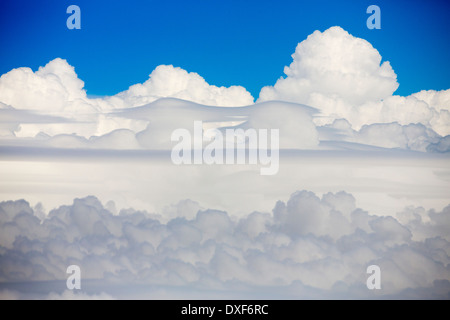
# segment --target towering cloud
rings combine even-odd
[[[313,96],[325,96],[354,105],[360,104],[367,101],[376,101],[390,96],[398,87],[396,76],[388,61],[381,64],[381,56],[375,48],[368,42],[362,39],[354,37],[340,27],[333,27],[323,32],[316,31],[298,45],[292,57],[293,61],[289,67],[285,67],[284,72],[287,77],[279,79],[274,86],[264,87],[261,91],[259,99],[263,101],[268,100],[284,100],[307,104]]]
[[[444,91],[423,91],[407,97],[396,96],[392,95],[398,87],[397,76],[388,61],[381,62],[382,58],[380,54],[369,42],[351,35],[340,27],[333,27],[323,32],[316,31],[298,45],[295,52],[292,56],[293,62],[284,69],[285,78],[281,78],[272,86],[264,87],[261,91],[258,101],[275,100],[280,100],[306,104],[319,109],[322,114],[314,120],[319,125],[328,124],[337,119],[343,118],[349,121],[353,128],[359,130],[362,126],[378,123],[391,123],[396,122],[401,125],[422,124],[444,136],[450,134],[449,95],[450,90]]]
[[[79,79],[73,67],[68,64],[66,60],[56,58],[43,67],[34,72],[29,68],[22,68],[14,69],[0,77],[0,101],[5,104],[17,109],[23,109],[51,113],[66,112],[70,114],[70,110],[81,114],[86,111],[92,111],[91,106],[85,103],[86,99],[86,94],[83,89],[84,85],[83,81]]]

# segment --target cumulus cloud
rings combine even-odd
[[[137,120],[133,121],[111,116],[110,112],[119,109],[136,107],[153,102],[161,98],[173,97],[211,106],[240,106],[253,104],[253,97],[242,86],[220,87],[209,85],[198,73],[190,73],[182,69],[164,65],[158,66],[150,75],[149,79],[142,84],[134,84],[127,90],[110,97],[96,98],[89,98],[84,89],[84,82],[78,78],[74,68],[64,59],[56,58],[34,72],[29,68],[20,68],[14,69],[0,77],[0,111],[10,110],[33,112],[37,118],[33,121],[31,117],[23,118],[18,118],[5,124],[1,120],[0,127],[0,134],[4,136],[33,137],[42,132],[51,136],[62,134],[74,134],[86,138],[107,134],[119,129],[139,131],[144,129],[146,125]],[[43,115],[59,116],[63,118],[43,123],[38,118]]]
[[[430,124],[435,131],[441,135],[450,135],[450,89],[447,90],[438,91],[430,90],[426,91],[424,90],[414,94],[412,96],[428,104],[433,110],[434,116],[430,120]]]
[[[356,207],[356,199],[346,192],[328,193],[320,197],[312,192],[302,191],[293,194],[287,202],[279,201],[271,213],[254,212],[238,219],[233,218],[223,211],[199,208],[198,204],[189,200],[180,203],[171,209],[172,218],[165,222],[156,216],[143,211],[123,210],[118,214],[113,214],[94,197],[75,199],[72,205],[59,207],[40,219],[26,201],[9,201],[0,203],[0,278],[2,283],[18,281],[29,283],[57,281],[64,287],[67,266],[73,264],[81,266],[83,278],[103,284],[102,294],[80,294],[61,290],[59,294],[48,292],[48,298],[66,299],[85,298],[111,299],[111,292],[105,291],[119,284],[130,286],[151,285],[150,287],[171,286],[176,297],[185,289],[197,291],[242,294],[271,287],[265,298],[284,290],[286,298],[313,297],[319,293],[322,297],[372,297],[374,293],[365,288],[367,265],[378,264],[382,269],[383,289],[378,295],[389,297],[406,297],[414,294],[420,298],[435,296],[445,298],[450,292],[450,241],[449,206],[441,212],[409,207],[397,217],[373,215]],[[18,297],[9,290],[4,296]]]
[[[421,124],[414,124],[402,125],[396,122],[386,123],[377,123],[368,125],[364,125],[358,130],[353,130],[351,124],[345,119],[335,119],[332,124],[323,126],[319,130],[321,139],[326,140],[344,141],[357,143],[363,145],[367,145],[391,149],[392,148],[418,151],[423,152],[445,152],[449,150],[446,146],[447,137],[442,137],[432,130]]]
[[[370,146],[437,152],[448,152],[445,137],[450,134],[450,91],[422,91],[406,97],[392,95],[398,86],[397,77],[388,61],[383,62],[380,53],[367,41],[353,36],[338,26],[322,32],[316,31],[296,47],[291,65],[285,68],[286,77],[278,80],[274,86],[263,87],[256,105],[249,92],[240,86],[220,87],[208,84],[199,74],[168,65],[160,65],[149,75],[149,79],[113,96],[93,99],[86,95],[83,81],[78,78],[74,68],[65,60],[56,58],[34,72],[28,68],[14,69],[0,77],[0,135],[2,144],[32,145],[59,148],[116,149],[171,149],[170,134],[177,128],[190,128],[194,120],[203,120],[209,127],[262,128],[267,129],[276,128],[280,130],[280,147],[288,149],[317,149],[322,140],[318,133],[328,131],[328,141],[348,141]],[[350,127],[344,135],[340,131],[332,138],[334,121],[346,120]],[[236,107],[231,111],[225,111],[217,106]],[[308,112],[305,104],[315,108]]]
[[[68,64],[66,60],[56,58],[43,67],[34,72],[29,68],[20,68],[14,69],[0,77],[0,101],[17,109],[33,110],[38,111],[45,111],[49,113],[66,112],[75,112],[79,113],[95,111],[90,104],[86,104],[86,93],[83,89],[84,85],[83,81],[79,79],[73,67]]]
[[[315,120],[316,125],[326,125],[340,118],[347,119],[354,129],[358,130],[365,125],[396,122],[401,125],[422,124],[444,136],[450,134],[450,122],[449,105],[450,90],[438,91],[422,91],[406,97],[392,95],[398,87],[397,76],[388,61],[381,62],[382,58],[379,52],[367,41],[353,36],[346,31],[339,27],[333,27],[323,32],[316,31],[298,45],[292,57],[293,61],[290,66],[284,68],[285,78],[281,78],[272,86],[264,87],[261,91],[258,101],[277,100],[289,101],[309,105],[318,109],[322,112]]]
[[[148,80],[141,84],[132,85],[129,89],[116,95],[115,98],[124,99],[125,105],[132,106],[136,106],[143,105],[164,97],[171,97],[191,101],[196,103],[214,106],[245,106],[253,103],[253,98],[249,92],[241,86],[221,87],[210,85],[199,74],[192,72],[188,72],[178,67],[174,67],[171,65],[160,65],[151,73]]]
[[[241,86],[219,87],[209,84],[200,75],[169,65],[158,66],[144,83],[132,85],[129,89],[110,97],[91,98],[86,95],[83,82],[66,60],[57,58],[34,72],[28,68],[14,69],[0,77],[0,148],[5,161],[0,165],[2,199],[24,197],[33,202],[60,205],[77,195],[94,194],[117,201],[121,207],[156,208],[153,213],[131,209],[117,210],[113,201],[103,205],[95,196],[75,199],[71,205],[60,206],[47,213],[40,203],[33,207],[25,200],[0,202],[0,299],[42,298],[57,299],[108,299],[112,297],[145,297],[186,298],[185,290],[199,298],[255,298],[380,297],[448,298],[450,291],[450,206],[443,208],[448,201],[448,160],[446,155],[450,150],[450,91],[423,91],[404,97],[393,95],[398,86],[397,77],[391,66],[369,42],[351,35],[340,27],[334,27],[322,32],[316,31],[296,47],[291,65],[285,68],[286,77],[262,89],[257,104],[247,90]],[[170,161],[161,161],[160,155],[172,148],[171,133],[178,128],[192,129],[195,120],[202,120],[206,128],[279,129],[283,163],[277,176],[261,177],[255,168],[247,166],[206,166],[174,167]],[[66,267],[72,264],[82,266],[83,292],[65,291]],[[374,293],[366,289],[366,266],[377,263],[382,269],[382,291]],[[419,202],[427,208],[410,206],[393,216],[392,211]],[[289,198],[282,198],[300,187],[315,190],[294,192]],[[375,158],[368,151],[383,151]],[[335,192],[341,188],[353,193]]]
[[[129,89],[114,96],[101,99],[88,99],[84,87],[84,82],[78,78],[74,67],[68,64],[67,60],[56,58],[34,72],[29,68],[16,68],[0,77],[0,101],[4,104],[20,109],[53,112],[59,112],[83,114],[109,108],[112,109],[132,107],[143,105],[164,97],[174,97],[202,104],[217,106],[240,106],[253,104],[253,97],[243,87],[234,86],[228,88],[209,85],[198,73],[190,73],[180,68],[176,68],[170,65],[160,65],[150,75],[148,80],[141,84],[132,85]]]
[[[427,150],[433,152],[442,152],[440,153],[449,152],[450,150],[450,135],[447,136],[441,139],[436,143],[431,143],[433,144],[428,145]]]
[[[448,90],[439,91],[431,90],[423,90],[419,92],[412,95],[418,99],[423,101],[434,108],[435,110],[440,111],[445,111],[443,110],[449,111],[450,109],[450,89]]]
[[[376,101],[390,96],[398,87],[396,76],[388,61],[381,64],[381,56],[375,48],[368,42],[362,39],[354,37],[340,27],[333,27],[323,32],[316,31],[298,45],[292,57],[293,61],[289,67],[285,67],[284,72],[287,77],[279,79],[274,86],[264,87],[261,91],[259,99],[263,101],[270,100],[282,100],[308,104],[311,95],[329,96],[352,104],[360,104],[367,101]]]

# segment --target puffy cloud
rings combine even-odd
[[[446,135],[448,136],[444,137],[437,142],[438,143],[433,143],[429,145],[428,144],[427,150],[433,152],[439,152],[443,153],[446,152],[450,152],[450,135]]]
[[[281,100],[308,104],[311,95],[316,94],[327,96],[353,104],[360,104],[367,101],[376,101],[390,96],[398,87],[395,74],[388,61],[381,64],[381,57],[377,50],[368,42],[362,39],[354,37],[340,27],[333,27],[323,32],[316,31],[298,45],[292,57],[293,61],[289,67],[285,67],[284,72],[288,77],[279,79],[274,86],[264,87],[261,91],[259,99],[263,101],[270,100]]]
[[[365,125],[396,122],[402,125],[421,124],[444,136],[450,134],[450,115],[449,110],[450,90],[438,91],[423,91],[404,97],[391,95],[398,88],[397,77],[387,60],[381,64],[381,55],[371,44],[364,40],[351,35],[340,27],[333,27],[323,32],[316,31],[298,45],[295,52],[292,56],[293,62],[284,69],[285,78],[281,78],[272,86],[264,87],[261,91],[258,101],[277,100],[288,101],[309,105],[319,109],[321,113],[315,119],[316,125],[327,125],[340,118],[348,120],[354,129],[358,130]]]
[[[411,123],[420,123],[424,125],[430,126],[430,122],[436,113],[426,103],[411,96],[406,97],[396,96],[392,96],[388,97],[382,101],[370,101],[356,106],[348,104],[336,102],[333,98],[320,96],[314,96],[310,102],[314,105],[319,105],[323,106],[321,112],[330,116],[331,118],[339,116],[348,120],[356,130],[367,124],[397,122],[402,125],[407,125]],[[325,116],[323,119],[318,118],[316,122],[329,122]]]
[[[3,155],[7,158],[1,167],[3,199],[24,197],[34,202],[63,204],[75,194],[96,194],[103,199],[112,198],[122,207],[155,208],[156,214],[130,209],[117,211],[113,202],[103,205],[95,196],[74,200],[73,204],[59,207],[46,214],[40,203],[33,208],[25,200],[0,202],[0,298],[24,298],[23,289],[10,284],[18,281],[39,288],[39,297],[59,299],[127,297],[130,292],[141,297],[186,297],[186,289],[199,297],[289,298],[334,297],[429,297],[448,298],[450,290],[450,243],[449,206],[438,212],[428,208],[448,203],[447,157],[443,155],[382,150],[383,156],[373,158],[358,150],[379,150],[389,148],[435,152],[449,152],[450,130],[449,91],[422,91],[407,97],[391,96],[398,86],[393,69],[368,42],[352,36],[339,27],[317,32],[298,45],[291,65],[285,68],[286,78],[262,90],[258,104],[243,87],[220,88],[209,84],[200,75],[170,66],[158,66],[148,80],[114,96],[94,99],[88,97],[73,67],[64,60],[55,59],[35,72],[27,68],[15,69],[0,77],[0,132]],[[173,146],[169,136],[177,127],[192,130],[194,120],[202,120],[208,128],[280,129],[280,147],[287,149],[318,149],[318,152],[284,150],[280,174],[274,177],[261,177],[249,166],[193,166],[180,168],[160,160],[160,151],[129,152],[120,150],[159,149],[168,150]],[[83,292],[65,291],[66,267],[71,264],[81,265],[83,273]],[[366,266],[377,263],[382,268],[383,290],[375,295],[365,287]],[[419,202],[427,208],[408,207],[394,216],[380,216],[405,205]],[[299,191],[276,203],[300,184],[317,192]],[[190,197],[199,201],[185,200],[170,206],[166,204]],[[353,192],[324,193],[348,188]],[[136,293],[142,283],[149,291]],[[117,150],[71,150],[66,149],[113,149]],[[128,294],[117,295],[126,286]]]
[[[310,234],[317,236],[328,236],[335,239],[350,232],[351,231],[349,222],[340,211],[336,210],[331,206],[323,205],[321,199],[311,192],[307,192],[303,191],[292,195],[286,206],[283,202],[279,202],[274,210],[274,214],[276,221],[280,224],[280,228],[292,236],[304,236]]]
[[[437,111],[444,111],[442,110],[450,111],[450,89],[448,90],[439,91],[431,90],[423,90],[419,92],[412,95],[413,96],[420,100],[424,101],[425,102],[432,107]]]
[[[442,247],[442,242],[437,238],[442,238],[449,241],[450,229],[450,206],[447,206],[439,213],[434,210],[426,211],[422,208],[407,207],[402,211],[397,214],[399,218],[407,228],[411,230],[414,238],[421,241],[425,239],[430,238],[427,243],[430,245],[437,245],[438,247]],[[434,237],[436,239],[430,239]]]
[[[439,139],[438,135],[431,130],[422,125],[411,124],[406,126],[402,126],[397,123],[364,125],[355,136],[355,141],[366,144],[388,148],[397,148],[421,151],[425,151],[429,144]]]
[[[339,114],[349,120],[352,124],[354,128],[360,128],[365,124],[397,122],[402,125],[415,124],[421,124],[431,129],[441,135],[446,135],[450,134],[450,115],[449,111],[444,109],[445,103],[440,104],[435,103],[433,99],[426,98],[424,94],[414,94],[406,97],[392,96],[387,98],[382,101],[371,101],[355,107],[344,107],[338,111],[334,110],[335,114]],[[435,97],[444,96],[448,95],[447,91],[434,92]],[[333,102],[327,105],[326,101],[323,105],[330,107],[335,103]]]
[[[414,124],[402,125],[396,122],[388,123],[377,123],[368,125],[364,125],[357,131],[352,129],[351,123],[344,119],[335,119],[333,123],[319,128],[319,135],[322,140],[329,140],[353,142],[363,145],[387,148],[393,148],[426,152],[447,152],[446,144],[447,138],[440,136],[431,129],[421,124]]]
[[[84,82],[78,78],[74,68],[64,59],[56,58],[34,72],[29,68],[20,68],[14,69],[0,77],[0,101],[3,106],[8,105],[16,109],[32,110],[50,113],[63,113],[68,116],[81,116],[85,113],[92,113],[104,110],[133,107],[143,105],[164,97],[174,97],[202,104],[217,106],[240,106],[253,104],[253,97],[243,87],[233,86],[228,88],[209,85],[198,73],[189,73],[183,69],[164,65],[158,66],[150,75],[149,79],[142,84],[134,84],[127,90],[111,97],[92,99],[88,98],[84,89]]]
[[[318,131],[322,133],[343,119],[350,124],[346,134],[328,130],[327,140],[356,142],[362,145],[436,152],[448,152],[444,136],[450,135],[450,112],[449,107],[450,91],[422,91],[406,97],[392,96],[398,85],[395,74],[388,62],[382,62],[380,54],[366,41],[351,35],[340,27],[333,27],[323,32],[316,31],[297,46],[291,65],[285,68],[286,78],[279,79],[275,85],[263,88],[257,104],[253,104],[253,98],[243,87],[233,86],[228,88],[209,85],[200,75],[169,65],[158,66],[144,83],[132,85],[129,89],[113,96],[93,99],[86,96],[84,85],[67,61],[57,58],[35,72],[28,68],[17,68],[0,77],[0,134],[2,144],[30,145],[61,148],[116,149],[171,149],[170,136],[176,128],[191,128],[194,120],[203,120],[210,127],[226,127],[266,129],[280,129],[280,148],[285,149],[317,149],[321,141]],[[233,106],[235,110],[223,110],[214,106]],[[311,105],[317,109],[308,109],[304,104]]]
[[[441,135],[450,135],[450,89],[447,90],[439,91],[430,90],[426,91],[424,90],[414,94],[412,96],[428,104],[434,111],[434,115],[430,122],[431,125],[435,131]]]
[[[233,86],[228,88],[209,85],[198,73],[190,73],[180,68],[162,65],[156,68],[150,75],[149,79],[142,84],[134,84],[127,90],[111,97],[95,98],[87,97],[84,87],[84,82],[78,78],[74,68],[64,59],[56,58],[34,72],[29,68],[20,68],[14,69],[0,77],[0,111],[5,112],[13,112],[26,117],[15,117],[14,121],[0,121],[0,135],[5,136],[33,137],[42,132],[51,136],[62,134],[74,134],[86,138],[107,134],[119,129],[128,129],[136,132],[144,129],[147,125],[137,119],[132,121],[112,116],[110,112],[119,109],[130,108],[150,103],[165,97],[173,97],[211,106],[240,106],[253,104],[253,97],[243,87]],[[53,118],[43,122],[41,118],[48,115],[59,116],[63,118]]]
[[[91,105],[85,103],[86,99],[86,94],[83,89],[84,85],[83,81],[79,79],[73,67],[68,64],[66,60],[56,58],[43,67],[34,72],[29,68],[22,68],[14,69],[0,77],[0,101],[17,109],[22,109],[40,111],[45,111],[49,113],[68,112],[74,112],[81,113],[94,111]]]
[[[171,286],[173,291],[164,293],[166,297],[183,297],[183,290],[195,291],[201,297],[209,296],[213,292],[223,298],[232,295],[252,294],[253,290],[263,291],[262,297],[269,298],[282,291],[285,297],[351,297],[370,298],[374,294],[365,288],[366,269],[369,264],[378,264],[382,271],[382,290],[378,294],[382,297],[445,297],[450,293],[449,280],[450,247],[448,209],[438,212],[409,207],[399,217],[371,215],[355,206],[356,199],[346,192],[328,193],[320,197],[311,192],[301,191],[293,194],[286,203],[279,201],[271,214],[255,212],[237,219],[231,217],[225,212],[211,209],[203,210],[194,202],[187,200],[170,209],[174,218],[164,221],[162,217],[130,209],[114,215],[94,197],[74,200],[72,205],[59,207],[40,220],[25,200],[1,202],[0,279],[4,282],[20,281],[35,286],[41,282],[40,296],[52,299],[105,299],[128,296],[117,294],[122,286],[142,288],[141,284],[150,285],[143,296],[153,295],[162,286]],[[82,271],[82,286],[88,289],[87,293],[64,291],[67,265],[78,264]],[[4,295],[13,298],[24,297],[19,288],[8,287]]]
[[[197,73],[190,73],[178,67],[174,67],[171,65],[160,65],[151,73],[148,80],[141,84],[132,85],[129,89],[115,96],[124,100],[126,105],[131,106],[136,106],[143,105],[164,97],[172,97],[190,101],[201,104],[216,106],[244,106],[253,104],[253,98],[249,92],[241,86],[221,87],[210,85]]]
[[[124,122],[111,124],[111,120],[102,115],[102,111],[113,107],[99,99],[89,99],[84,89],[84,82],[78,78],[74,68],[65,60],[56,58],[34,72],[29,68],[22,68],[14,69],[0,77],[0,102],[9,106],[10,110],[2,110],[2,112],[9,112],[10,116],[8,123],[11,135],[21,137],[33,137],[42,132],[51,136],[59,134],[75,134],[88,138],[94,135],[104,134],[119,128],[128,128],[131,123]],[[6,121],[2,119],[0,126]]]

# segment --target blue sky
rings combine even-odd
[[[450,60],[447,55],[450,50],[448,14],[450,5],[445,1],[350,1],[226,1],[206,0],[184,1],[87,1],[79,0],[65,1],[47,0],[41,1],[7,0],[0,3],[0,75],[14,68],[26,66],[34,70],[57,57],[67,59],[84,83],[89,95],[112,95],[127,88],[133,84],[145,81],[153,69],[160,64],[173,64],[189,71],[199,73],[208,83],[220,86],[243,85],[256,99],[262,86],[274,84],[283,73],[283,67],[291,63],[291,55],[297,45],[315,30],[323,31],[332,26],[339,25],[353,35],[368,40],[381,54],[384,60],[389,60],[397,75],[400,86],[395,94],[406,95],[425,89],[441,90],[450,88]],[[66,25],[66,8],[73,3],[81,7],[82,30],[67,30]],[[382,30],[370,30],[366,28],[366,9],[371,3],[381,7]]]
[[[320,298],[447,299],[450,295],[450,120],[449,1],[382,0],[312,1],[229,1],[225,0],[157,1],[0,0],[0,97],[0,299],[90,298],[149,299],[316,299]],[[82,269],[82,291],[66,291],[67,267],[76,264]],[[376,264],[382,271],[382,291],[370,291],[366,284],[368,266]],[[73,3],[81,7],[82,30],[68,30],[66,8]],[[382,30],[368,30],[366,8],[373,3],[381,7]],[[313,34],[297,51],[287,79],[280,79],[298,43]],[[243,149],[245,164],[229,165],[230,145],[237,161]],[[390,64],[378,65],[378,53],[359,38],[368,40]],[[203,165],[189,164],[188,154],[202,155]],[[187,160],[180,165],[175,156],[180,147]],[[241,130],[242,135],[227,137],[229,129]],[[197,120],[213,131],[195,129]],[[264,103],[254,105],[247,88],[255,98]],[[440,89],[409,95],[424,89]],[[217,161],[207,166],[206,157]],[[84,80],[88,98],[80,80]]]

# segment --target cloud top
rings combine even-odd
[[[214,106],[245,106],[253,103],[253,97],[242,86],[220,87],[209,85],[199,74],[192,72],[188,72],[178,67],[174,67],[171,65],[160,65],[151,73],[148,80],[141,84],[137,84],[133,85],[127,90],[118,94],[117,97],[124,100],[126,105],[133,106],[143,105],[154,101],[160,98],[171,97],[191,101],[196,103]]]
[[[214,120],[218,125],[233,122],[234,127],[243,113],[246,127],[275,125],[281,131],[280,144],[282,148],[316,148],[322,141],[316,132],[328,130],[327,140],[342,141],[340,133],[332,130],[336,121],[348,124],[348,132],[344,136],[345,141],[387,148],[399,148],[435,152],[447,152],[445,137],[450,134],[450,90],[438,91],[422,91],[406,97],[392,95],[398,87],[397,76],[388,61],[383,61],[379,52],[366,40],[356,37],[339,27],[332,27],[322,32],[316,31],[298,45],[292,57],[292,63],[284,69],[286,77],[280,79],[272,86],[262,88],[257,104],[246,89],[240,86],[220,87],[209,84],[199,74],[169,65],[162,65],[155,68],[144,83],[131,85],[129,89],[109,97],[91,98],[86,95],[83,81],[78,78],[74,68],[65,60],[56,58],[34,72],[28,68],[14,69],[0,77],[0,135],[9,139],[8,143],[31,143],[29,137],[37,144],[42,144],[44,139],[49,139],[48,145],[55,147],[64,146],[74,148],[115,148],[124,149],[157,148],[171,148],[160,143],[170,135],[169,129],[192,127],[186,120]],[[156,104],[159,108],[155,117],[137,118],[126,115],[135,113],[135,108],[144,106],[154,110]],[[296,108],[285,103],[298,104],[297,110],[310,105],[317,110],[312,119],[297,116]],[[212,107],[247,107],[249,112],[236,108],[233,114]],[[383,132],[377,129],[381,126],[389,129]],[[193,103],[198,105],[196,110],[192,107]],[[261,112],[253,112],[257,106]],[[178,104],[172,99],[179,99]]]
[[[329,96],[353,104],[360,104],[367,101],[376,101],[390,96],[398,88],[397,77],[388,61],[381,63],[381,55],[368,41],[352,36],[346,31],[339,27],[333,27],[323,32],[316,31],[298,45],[292,57],[293,61],[290,66],[283,68],[287,78],[280,78],[274,86],[264,87],[261,91],[259,100],[263,101],[270,100],[283,100],[307,104],[312,96],[316,95]]]
[[[79,79],[73,67],[68,64],[65,59],[56,58],[43,67],[34,72],[29,68],[22,68],[14,69],[0,77],[0,101],[17,109],[21,109],[39,111],[45,111],[49,113],[66,111],[74,103],[86,100],[86,94],[83,89],[84,85],[83,81]]]
[[[156,215],[130,209],[114,215],[94,197],[75,199],[72,205],[62,206],[43,216],[25,201],[9,201],[0,203],[0,282],[26,281],[32,283],[40,281],[65,280],[67,265],[76,264],[81,267],[83,278],[103,284],[101,298],[110,297],[111,284],[173,286],[174,293],[188,288],[192,290],[217,291],[252,292],[254,287],[271,287],[273,293],[285,290],[288,298],[312,297],[319,292],[324,297],[373,297],[374,293],[365,287],[367,265],[378,264],[382,269],[383,290],[377,293],[381,297],[406,297],[411,294],[423,299],[432,295],[443,298],[450,292],[450,240],[449,236],[450,206],[441,212],[427,211],[420,208],[407,208],[396,217],[373,215],[358,208],[352,195],[344,192],[328,193],[320,197],[309,191],[300,191],[291,195],[287,202],[278,201],[272,213],[254,212],[239,219],[233,218],[223,211],[199,208],[198,204],[189,200],[180,202],[169,221],[165,222]],[[442,297],[434,286],[440,281],[447,288]],[[68,292],[59,295],[47,293],[50,298],[73,298]]]

